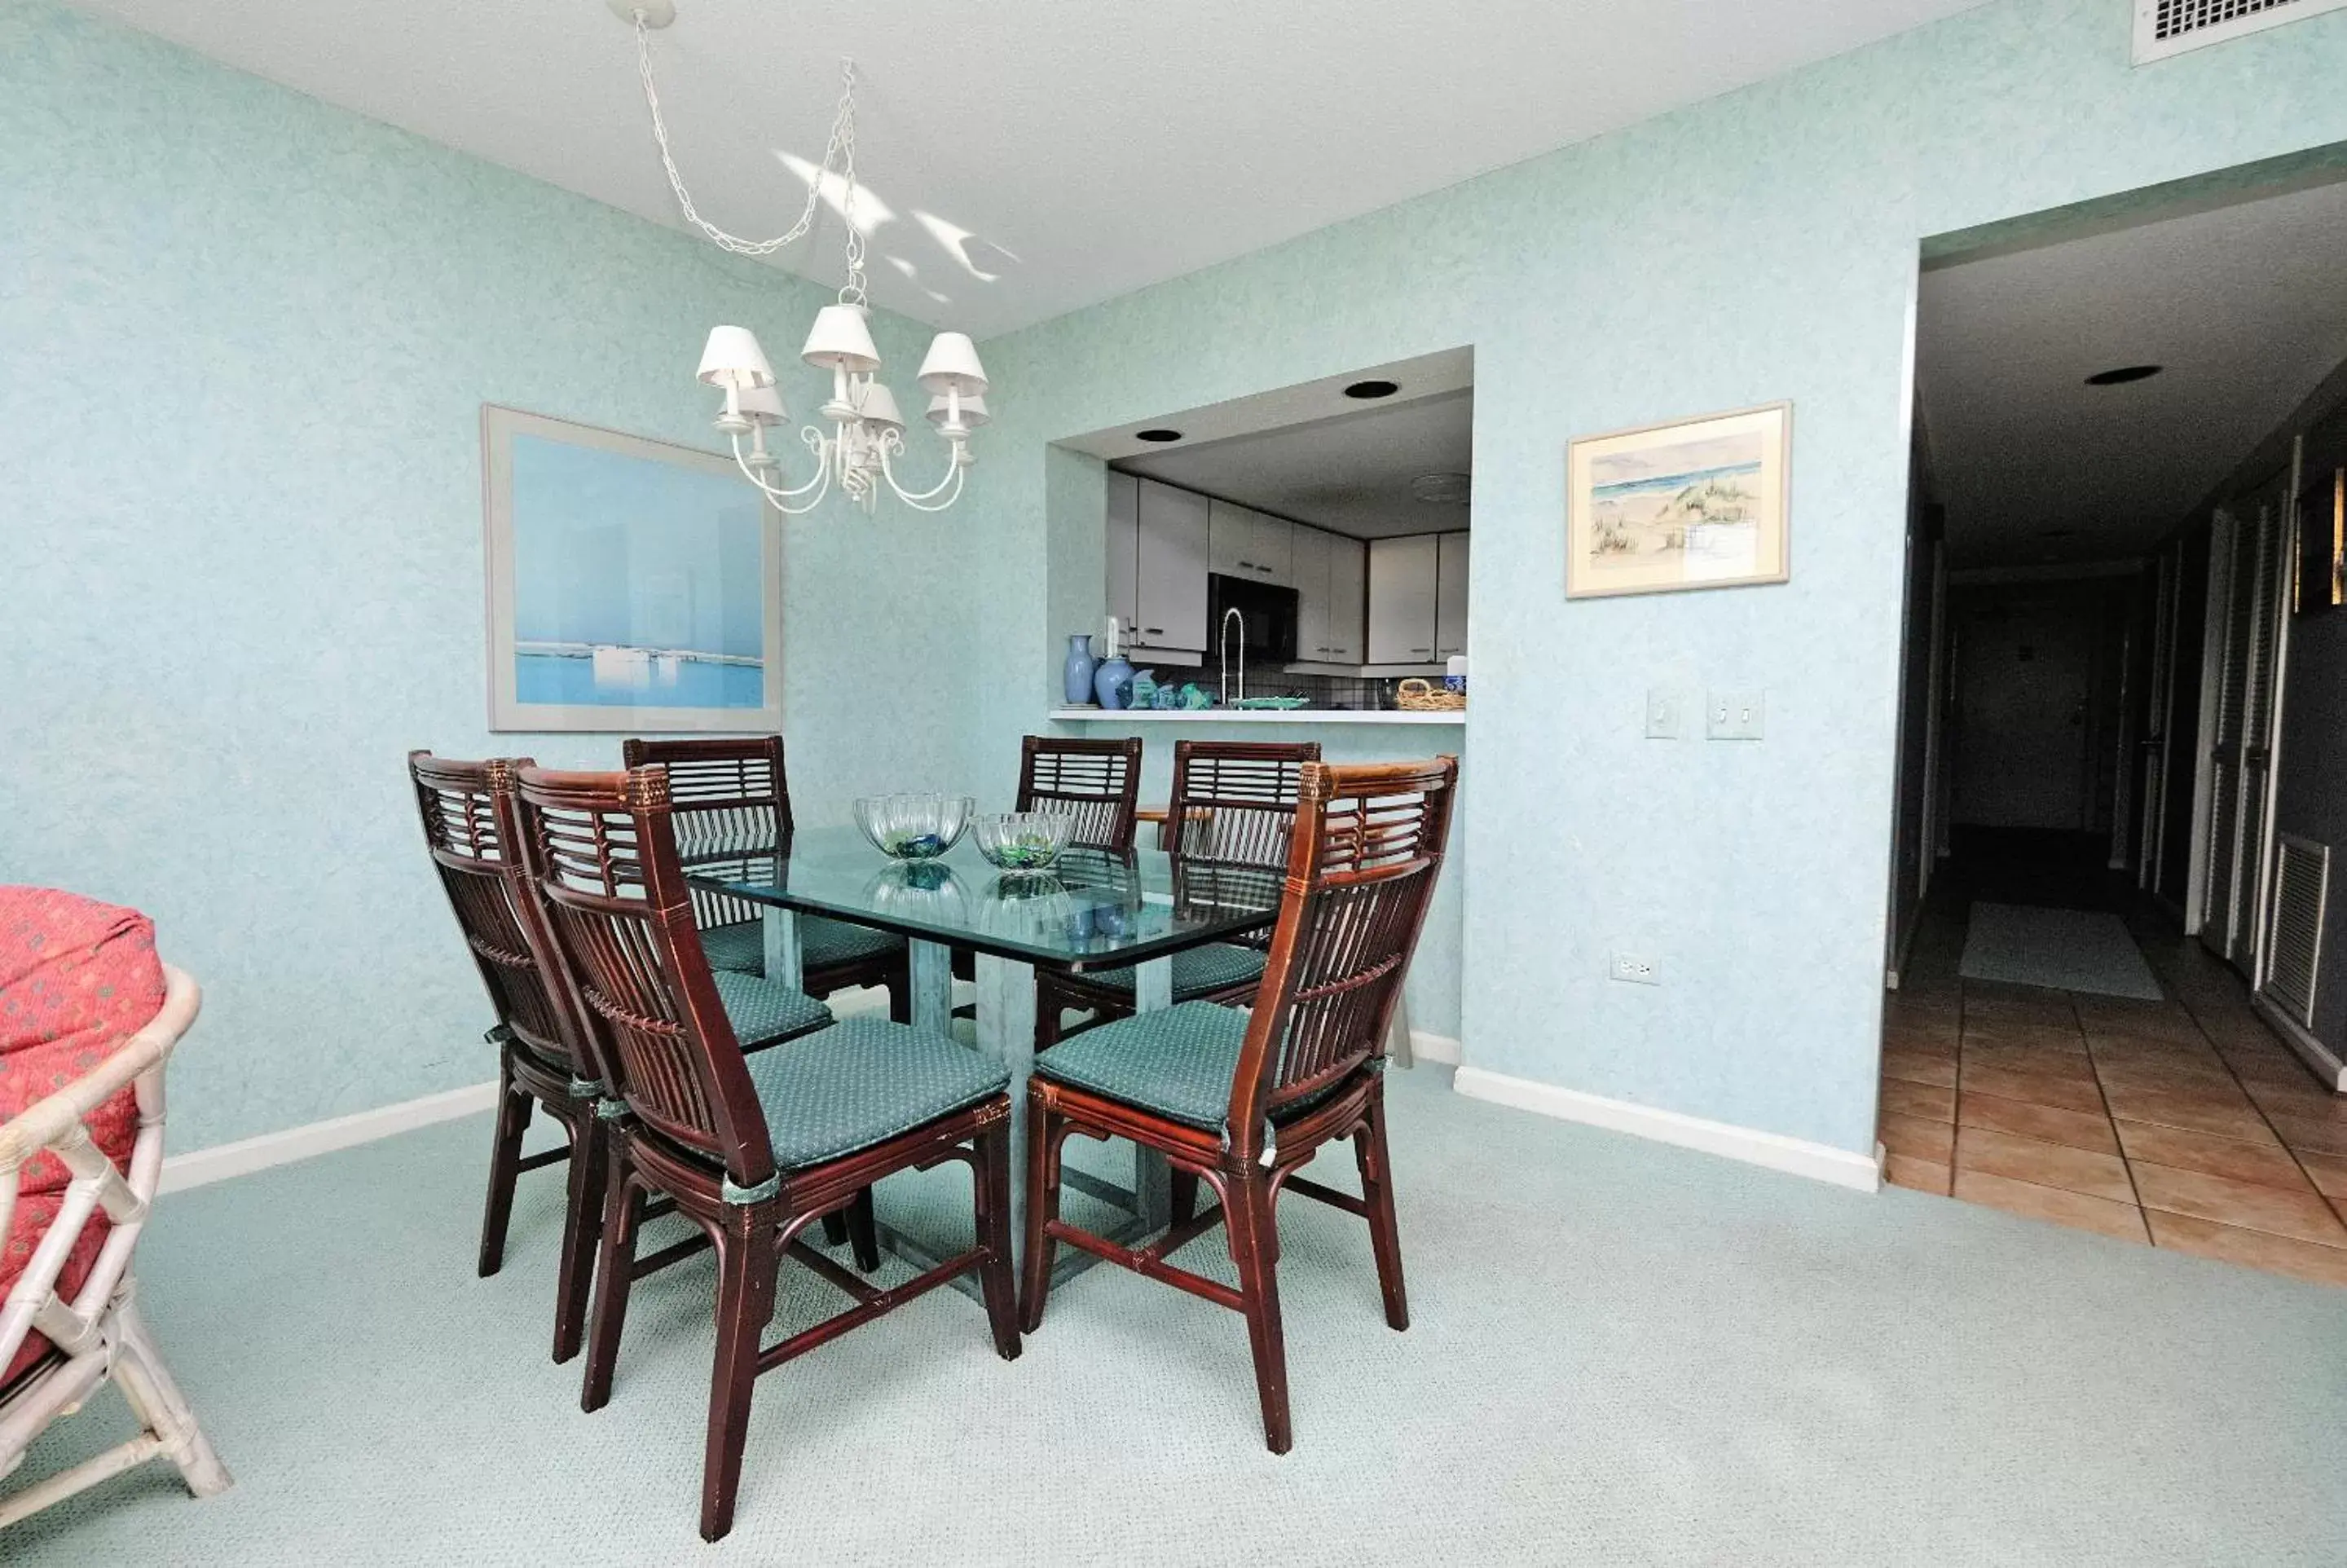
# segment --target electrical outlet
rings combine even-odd
[[[1680,692],[1665,688],[1649,688],[1646,696],[1645,736],[1651,739],[1678,739],[1682,731],[1682,698]]]
[[[1658,987],[1662,983],[1658,964],[1648,958],[1620,951],[1610,953],[1608,976],[1613,980]]]
[[[1711,691],[1706,697],[1706,712],[1707,738],[1714,740],[1760,740],[1763,734],[1765,712],[1765,693],[1758,690],[1739,691]]]

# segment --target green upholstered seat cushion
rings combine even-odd
[[[905,938],[895,934],[830,918],[802,914],[799,920],[803,968],[815,969],[902,949]],[[761,976],[765,968],[763,921],[753,920],[713,928],[702,932],[703,949],[712,968]]]
[[[1247,1010],[1205,1002],[1188,1002],[1094,1027],[1036,1057],[1033,1072],[1202,1129],[1219,1130],[1225,1126],[1234,1076],[1250,1017]]]
[[[850,1019],[784,1047],[744,1059],[765,1114],[775,1161],[784,1170],[820,1163],[865,1149],[1001,1091],[1009,1084],[1009,1070],[947,1037],[868,1016]]]
[[[1174,997],[1177,1001],[1207,995],[1259,979],[1266,966],[1266,955],[1259,950],[1234,944],[1209,944],[1175,953],[1173,958]],[[1136,969],[1127,967],[1077,977],[1104,988],[1130,993],[1135,990]]]
[[[743,1050],[750,1050],[823,1027],[834,1020],[828,1007],[795,989],[755,976],[712,968],[712,979]]]

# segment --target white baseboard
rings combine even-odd
[[[224,1180],[496,1108],[497,1086],[494,1080],[409,1101],[165,1158],[159,1180],[159,1192],[170,1193]]]
[[[1458,1066],[1461,1060],[1461,1046],[1459,1039],[1412,1030],[1409,1033],[1409,1044],[1414,1061],[1437,1065]]]
[[[2251,1007],[2260,1020],[2276,1031],[2335,1092],[2347,1091],[2347,1063],[2294,1019],[2280,1010],[2262,993],[2252,993]]]
[[[1498,1073],[1461,1064],[1453,1081],[1457,1091],[1474,1098],[1696,1150],[1860,1191],[1876,1192],[1881,1182],[1881,1150],[1878,1145],[1874,1157],[1839,1148]]]

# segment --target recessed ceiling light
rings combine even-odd
[[[1399,390],[1398,384],[1390,380],[1370,379],[1350,384],[1344,390],[1344,395],[1349,398],[1362,400],[1380,399],[1392,395]]]
[[[2137,364],[2112,368],[2086,377],[2086,384],[2096,386],[2116,385],[2147,379],[2161,373],[2165,366],[2158,364]]]
[[[1135,438],[1142,441],[1159,444],[1174,442],[1183,438],[1183,433],[1174,429],[1160,427],[1142,430],[1135,433]]]

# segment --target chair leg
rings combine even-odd
[[[849,1239],[848,1219],[844,1210],[822,1215],[821,1226],[825,1245],[835,1248],[846,1244]]]
[[[1021,1326],[1025,1334],[1036,1333],[1040,1326],[1056,1246],[1045,1227],[1059,1217],[1061,1116],[1047,1111],[1039,1096],[1030,1095],[1023,1264],[1024,1276],[1021,1296]]]
[[[1185,1171],[1176,1166],[1170,1172],[1170,1216],[1173,1223],[1179,1225],[1194,1216],[1200,1179],[1196,1173]]]
[[[720,1540],[732,1529],[762,1334],[773,1315],[776,1266],[774,1205],[769,1203],[733,1211],[715,1238],[719,1276],[716,1307],[716,1339],[706,1438],[701,1532],[705,1541]]]
[[[1407,1330],[1409,1318],[1380,1084],[1369,1098],[1367,1122],[1354,1133],[1355,1150],[1387,1320],[1392,1329]]]
[[[1290,1451],[1292,1439],[1282,1324],[1276,1282],[1277,1238],[1268,1181],[1251,1171],[1226,1177],[1224,1200],[1231,1254],[1238,1270],[1256,1378],[1267,1449],[1276,1454]]]
[[[913,1022],[914,1004],[910,958],[908,954],[891,967],[885,982],[889,999],[889,1018],[894,1022],[908,1026]]]
[[[1007,1119],[976,1134],[974,1180],[977,1238],[990,1255],[980,1266],[980,1285],[998,1353],[1003,1359],[1014,1359],[1021,1353],[1016,1283],[1013,1275],[1010,1217],[1009,1123]]]
[[[108,1315],[115,1350],[111,1375],[137,1418],[159,1441],[164,1454],[178,1467],[190,1493],[201,1499],[228,1490],[234,1482],[200,1429],[184,1396],[165,1364],[128,1286],[124,1287]]]
[[[500,1052],[498,1109],[495,1123],[489,1179],[477,1270],[481,1278],[496,1275],[501,1267],[524,1138],[535,1105],[531,1095],[513,1081],[510,1055]]]
[[[609,1162],[602,1226],[581,1399],[582,1409],[592,1413],[608,1402],[631,1283],[642,1196],[627,1164],[623,1135],[608,1135]]]
[[[877,1270],[880,1261],[872,1188],[868,1186],[860,1190],[856,1198],[844,1213],[844,1222],[853,1247],[854,1261],[859,1271],[869,1274]]]
[[[608,1170],[603,1122],[594,1114],[591,1103],[579,1102],[566,1127],[570,1138],[568,1204],[558,1274],[558,1309],[552,1358],[558,1365],[570,1360],[581,1348],[600,1236]]]

